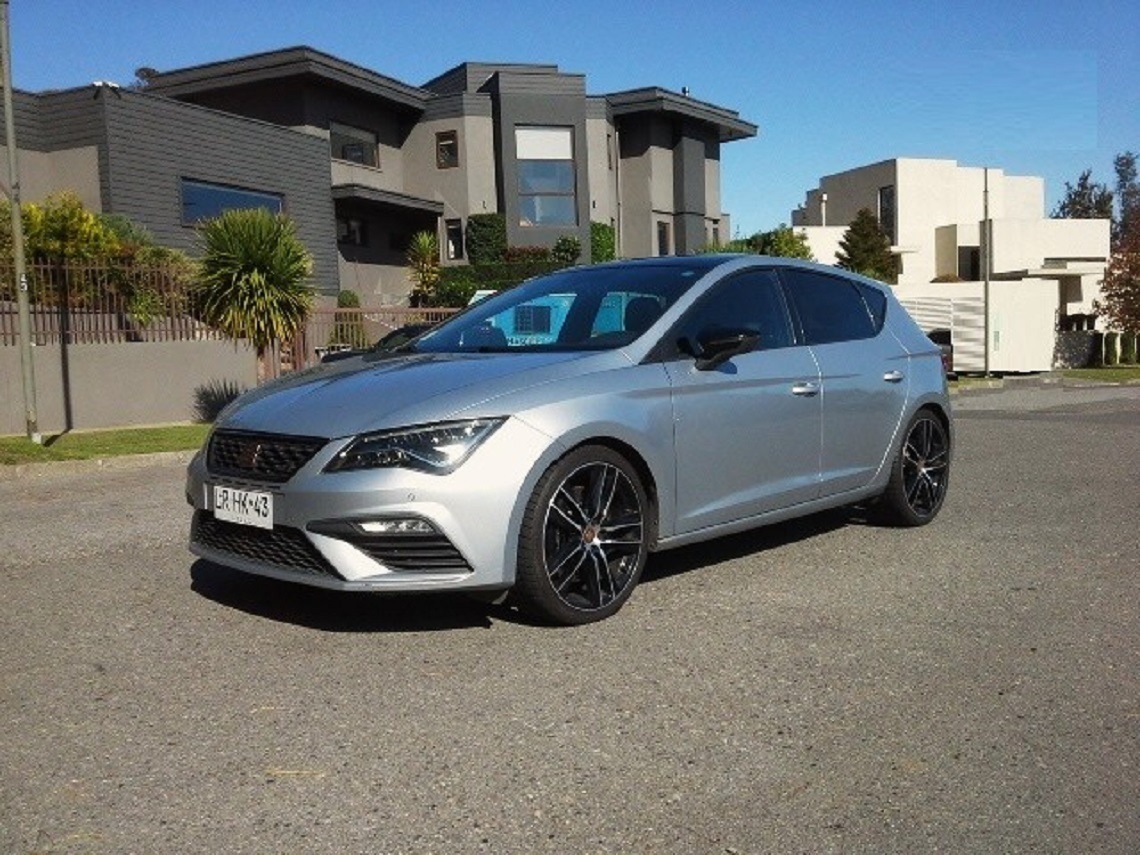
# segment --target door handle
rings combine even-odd
[[[819,391],[819,387],[816,383],[808,382],[801,382],[793,385],[792,390],[792,394],[797,396],[808,397],[815,396]]]
[[[890,383],[898,383],[904,379],[904,375],[901,371],[895,370],[887,372],[883,375],[883,380]]]

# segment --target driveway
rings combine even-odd
[[[734,852],[1135,852],[1140,850],[1140,584],[1136,570],[1140,539],[1140,387],[984,391],[956,397],[958,447],[948,502],[935,524],[911,532],[875,528],[854,512],[831,513],[653,557],[642,585],[616,619],[572,630],[530,627],[506,610],[452,597],[383,599],[310,590],[228,572],[189,556],[180,465],[81,473],[68,470],[0,483],[0,722],[0,851],[13,853]]]

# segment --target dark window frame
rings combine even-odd
[[[335,120],[329,122],[330,151],[333,159],[377,169],[382,167],[379,145],[379,134],[375,131]],[[343,156],[344,148],[349,144],[361,146],[361,156],[357,158]],[[338,138],[343,143],[338,148]]]
[[[338,217],[336,219],[337,245],[364,247],[368,247],[368,223],[363,217]],[[356,229],[352,228],[355,223]],[[342,223],[344,228],[342,233]]]
[[[439,131],[435,133],[436,156],[436,163],[437,169],[448,169],[460,167],[459,140],[458,130],[454,130]],[[446,153],[450,150],[450,154]]]
[[[465,247],[463,221],[458,218],[444,220],[445,256],[447,260],[461,260],[465,258]],[[455,239],[453,242],[453,230]]]
[[[179,187],[181,207],[181,225],[188,227],[194,227],[203,220],[215,218],[227,210],[234,210],[264,208],[275,214],[287,213],[285,194],[182,176],[179,180]],[[216,193],[235,200],[241,197],[247,197],[252,204],[223,204],[215,203],[208,206],[205,211],[192,217],[186,212],[190,206],[187,197],[187,189],[194,191],[204,191]],[[259,204],[258,200],[275,202],[276,204]]]
[[[573,127],[550,125],[552,126],[518,125],[515,129],[515,137],[517,146],[519,131],[528,130],[551,131],[563,131],[567,133],[570,143],[571,156],[569,158],[547,159],[516,158],[517,195],[519,207],[519,225],[524,228],[561,228],[578,226],[580,218],[578,207],[578,165],[575,160],[575,136]],[[568,172],[568,186],[564,189],[523,190],[528,181],[524,177],[524,170],[535,164],[559,165]],[[558,202],[569,201],[572,214],[569,218],[550,219],[526,218],[523,213],[529,207],[527,202],[535,202],[542,199],[548,199]]]

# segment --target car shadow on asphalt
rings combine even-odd
[[[430,593],[400,595],[334,591],[238,572],[199,558],[190,568],[191,588],[196,594],[221,605],[263,618],[329,632],[424,632],[491,627],[495,621],[538,627],[544,626],[504,604],[494,604],[461,594]],[[821,513],[650,555],[640,583],[649,584],[712,565],[757,554],[825,534],[851,524],[866,524],[865,515],[858,509],[846,508]]]
[[[865,520],[862,510],[844,508],[814,514],[658,553],[651,555],[642,576],[641,584],[649,584],[710,565],[738,559],[816,537],[852,524],[863,524]]]
[[[195,593],[218,604],[273,621],[289,623],[329,632],[416,632],[491,627],[493,617],[512,620],[509,610],[457,594],[382,595],[369,593],[334,591],[238,572],[199,558],[190,568],[191,588]]]

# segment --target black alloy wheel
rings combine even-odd
[[[638,473],[621,455],[603,446],[585,446],[572,452],[553,465],[542,477],[526,510],[520,538],[518,573],[513,599],[525,611],[545,621],[563,624],[581,624],[601,619],[615,613],[629,597],[640,576],[647,556],[648,530],[646,493]]]
[[[880,510],[886,522],[897,525],[908,526],[924,525],[934,519],[943,504],[948,487],[951,452],[949,434],[941,419],[931,410],[923,409],[916,414],[908,425],[901,447],[893,466],[890,481],[881,501]]]

